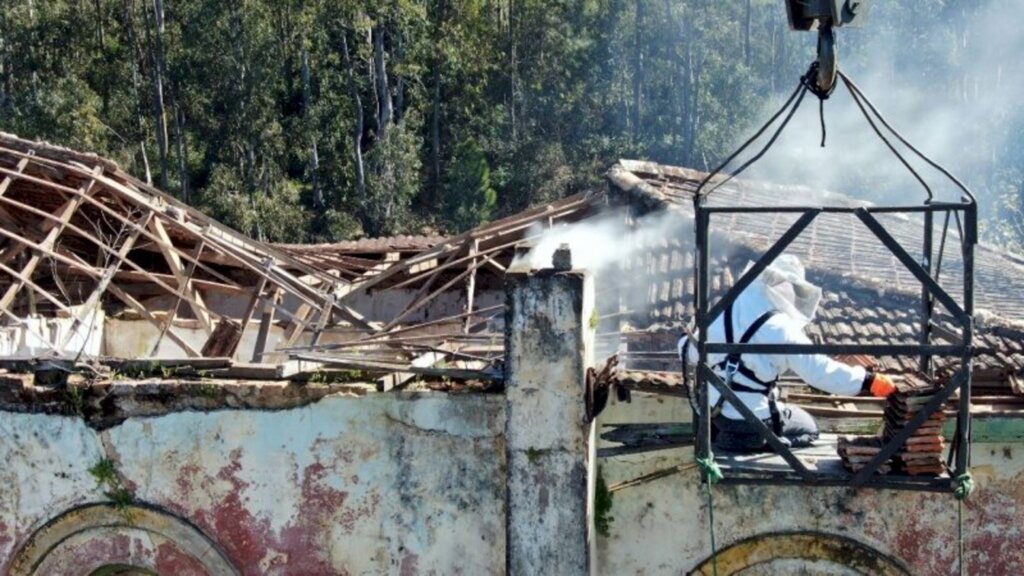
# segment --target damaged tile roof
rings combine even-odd
[[[809,335],[818,342],[861,342],[875,344],[918,344],[920,336],[920,284],[856,218],[840,214],[822,214],[786,251],[800,257],[807,267],[809,279],[822,287],[825,294],[816,319],[808,328]],[[677,235],[666,237],[645,248],[626,266],[645,289],[641,312],[626,317],[630,350],[672,350],[683,322],[693,316],[693,225],[685,225]],[[976,370],[1005,383],[1007,375],[1020,373],[1024,366],[1024,259],[988,246],[979,246],[976,252]],[[799,216],[790,214],[755,214],[720,215],[711,227],[720,231],[711,239],[711,296],[718,297],[739,277],[747,263],[757,259]],[[610,194],[645,210],[667,210],[680,214],[684,223],[693,222],[692,194],[705,174],[687,169],[623,160],[609,170]],[[740,180],[715,192],[708,203],[721,206],[766,206],[786,198],[812,205],[855,206],[864,204],[838,194]],[[956,231],[948,233],[940,283],[960,302],[962,296],[962,263]],[[881,214],[877,217],[911,254],[921,252],[922,221],[907,217]],[[949,327],[949,314],[937,303],[932,342],[944,343],[957,336]],[[917,358],[879,358],[880,369],[906,373],[918,369]],[[645,369],[676,370],[672,360],[639,362],[637,366]]]
[[[821,214],[786,251],[800,257],[808,268],[886,291],[920,293],[920,284],[857,218],[842,214]],[[694,170],[621,159],[607,174],[613,190],[651,208],[663,208],[679,212],[691,221],[693,193],[706,174]],[[1013,289],[1024,275],[1024,258],[981,243],[975,252],[975,308],[997,313],[1009,321],[1024,321],[1024,299]],[[819,191],[800,186],[785,186],[747,180],[736,179],[708,197],[708,205],[745,207],[783,205],[789,203],[854,207],[869,204],[836,193]],[[728,230],[727,241],[759,253],[764,251],[796,221],[798,214],[746,214],[723,215],[712,219],[712,231]],[[923,230],[922,218],[900,214],[880,214],[876,216],[911,255],[920,258]],[[942,258],[940,283],[956,299],[962,299],[962,261],[956,223],[952,223]],[[940,246],[942,222],[936,222],[934,246]]]
[[[335,243],[313,244],[270,244],[276,249],[308,265],[320,270],[342,270],[363,273],[389,258],[397,258],[406,254],[415,254],[434,247],[444,242],[446,237],[437,235],[425,236],[414,236],[401,235],[390,237],[366,238]]]

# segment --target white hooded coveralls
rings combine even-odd
[[[777,311],[750,339],[750,344],[812,344],[804,332],[804,327],[812,320],[820,295],[820,289],[805,281],[803,268],[798,259],[792,256],[782,255],[738,296],[732,306],[732,314],[734,343],[738,343],[742,334],[765,312]],[[832,394],[855,396],[861,391],[866,372],[863,367],[852,367],[820,354],[778,355],[748,354],[741,356],[742,363],[764,382],[771,382],[780,375],[791,371],[810,386]],[[736,391],[738,397],[761,420],[771,418],[767,394]],[[725,343],[724,312],[709,326],[707,343]],[[679,342],[680,357],[685,346],[688,364],[694,365],[698,359],[695,343],[688,346],[685,335]],[[722,407],[722,416],[731,419],[742,419],[740,412],[726,401]],[[760,390],[764,385],[751,381],[738,372],[733,377],[734,382]],[[709,385],[709,406],[715,406],[721,395],[716,388]],[[708,354],[708,364],[713,367],[725,360],[725,354]],[[714,368],[715,372],[725,380],[724,369]]]

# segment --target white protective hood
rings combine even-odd
[[[806,280],[805,270],[798,257],[791,255],[781,255],[741,294],[742,307],[751,311],[758,310],[757,314],[769,310],[775,310],[785,313],[804,327],[813,320],[822,296],[822,289]],[[744,273],[752,267],[754,263],[748,263]]]

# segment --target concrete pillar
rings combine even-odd
[[[507,495],[507,571],[512,576],[555,574],[570,576],[588,574],[591,557],[590,511],[593,477],[587,462],[593,462],[593,425],[586,422],[584,398],[586,368],[591,364],[593,332],[590,319],[593,308],[593,279],[582,272],[545,270],[509,273],[506,277],[507,304],[506,317],[506,419]]]

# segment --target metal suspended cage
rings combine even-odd
[[[714,386],[791,468],[784,471],[755,471],[726,475],[722,483],[754,483],[869,487],[952,492],[956,486],[956,479],[967,473],[970,462],[970,414],[974,325],[974,252],[977,241],[977,209],[975,196],[960,180],[919,151],[890,125],[852,80],[840,70],[836,74],[875,133],[924,189],[927,197],[921,204],[849,207],[825,206],[708,206],[708,196],[759,160],[778,138],[809,91],[823,99],[829,97],[816,89],[817,65],[816,61],[786,102],[761,129],[700,183],[694,195],[696,243],[695,282],[697,360],[695,378],[698,406],[696,433],[696,455],[705,460],[712,456],[708,386]],[[918,344],[748,344],[707,342],[707,328],[816,218],[823,213],[845,214],[862,222],[920,284],[921,333]],[[809,469],[791,449],[745,405],[708,364],[708,354],[861,354],[875,356],[919,356],[921,373],[931,374],[933,357],[960,359],[960,367],[903,429],[883,445],[880,452],[859,472],[840,475]],[[709,253],[712,216],[742,213],[799,214],[799,218],[716,303],[709,302]],[[925,477],[875,474],[933,414],[941,410],[955,392],[959,391],[956,429],[946,464],[950,475]],[[881,214],[923,214],[922,261],[916,261],[875,216]],[[962,245],[963,302],[958,302],[937,282],[951,221]],[[931,188],[895,146],[895,141],[951,182],[962,194],[959,202],[936,201]],[[949,312],[960,340],[952,344],[933,344],[931,340],[935,302],[941,303]],[[722,175],[721,171],[777,123],[766,144],[729,176]],[[943,225],[936,266],[934,237],[937,218]]]

